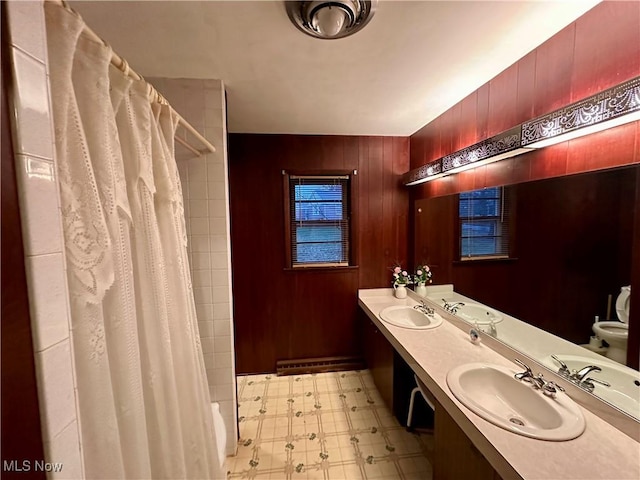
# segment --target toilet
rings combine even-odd
[[[608,358],[626,365],[628,334],[628,324],[630,305],[630,286],[623,286],[617,298],[615,306],[617,316],[620,321],[606,321],[594,323],[592,329],[595,334],[609,345],[606,355]]]
[[[226,455],[225,453],[226,449],[226,430],[223,418],[220,412],[219,404],[212,401],[211,405],[213,420],[214,433],[218,451],[218,457],[220,464],[220,471],[226,475],[224,470]]]

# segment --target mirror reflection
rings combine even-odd
[[[633,228],[639,166],[556,178],[415,201],[415,240],[414,263],[431,265],[434,284],[453,284],[456,293],[489,307],[484,318],[451,303],[445,307],[457,310],[457,315],[501,340],[499,317],[491,319],[489,313],[496,310],[583,348],[586,365],[598,358],[608,367],[590,374],[588,378],[607,383],[607,378],[622,379],[628,394],[623,398],[640,398],[640,387],[635,382],[638,372],[623,366],[629,358],[638,358],[638,351],[628,351],[628,329],[632,268]],[[575,349],[560,350],[556,343],[553,351],[560,361],[546,357],[536,359],[557,372],[566,364],[570,372],[580,368],[580,358]],[[512,346],[532,356],[527,350],[527,339],[517,339]],[[617,394],[606,393],[602,398],[615,405]],[[612,388],[601,385],[593,393]],[[437,300],[444,305],[446,298]]]

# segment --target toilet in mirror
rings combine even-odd
[[[627,357],[628,331],[628,325],[630,306],[630,298],[631,286],[623,286],[616,300],[615,309],[619,321],[607,321],[595,322],[593,325],[593,331],[598,338],[605,341],[608,346],[605,355],[609,358],[620,363],[625,364]]]

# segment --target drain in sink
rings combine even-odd
[[[524,426],[525,424],[521,419],[514,417],[512,418],[510,418],[509,421],[514,424],[521,426]]]

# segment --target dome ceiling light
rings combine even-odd
[[[366,1],[362,0],[351,0],[335,1],[322,0],[318,1],[285,1],[288,16],[296,27],[305,33],[316,38],[327,39],[333,39],[342,38],[354,34],[365,26],[371,19],[375,11],[377,0]]]

